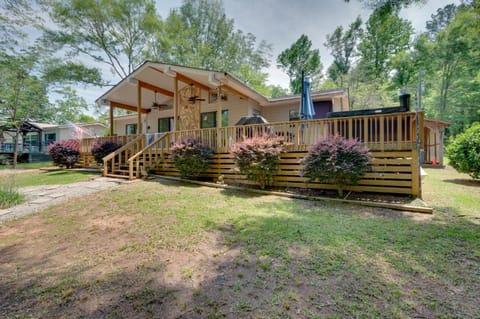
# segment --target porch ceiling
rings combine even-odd
[[[267,102],[267,99],[260,94],[254,91],[234,77],[224,72],[220,72],[147,61],[95,101],[101,105],[108,105],[108,102],[117,102],[118,104],[137,107],[137,80],[143,88],[141,91],[142,109],[146,110],[150,108],[155,99],[155,90],[157,90],[157,103],[161,104],[165,104],[172,101],[174,89],[174,78],[178,78],[178,88],[179,90],[193,83],[204,91],[214,90],[221,84],[223,89],[247,98],[251,98],[260,102]]]

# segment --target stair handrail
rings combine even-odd
[[[142,141],[144,137],[141,133],[136,138],[127,143],[113,152],[109,154],[102,158],[104,165],[103,170],[103,174],[105,177],[108,173],[108,166],[107,162],[112,160],[113,159],[119,154],[128,149],[133,145],[137,143]],[[112,173],[114,170],[114,161],[112,161]]]
[[[129,179],[133,179],[134,166],[134,162],[135,162],[136,174],[137,179],[140,175],[140,159],[138,159],[141,155],[145,154],[145,152],[151,149],[155,146],[160,142],[164,142],[162,141],[170,137],[170,133],[169,132],[165,132],[152,142],[146,146],[141,150],[132,156],[128,159],[129,165]],[[161,149],[161,153],[164,153],[164,150],[163,143],[160,148]],[[144,169],[148,169],[145,166]]]

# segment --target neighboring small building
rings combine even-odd
[[[79,139],[104,136],[107,131],[107,127],[103,124],[99,123],[75,123],[58,125],[54,124],[40,123],[27,121],[22,127],[17,149],[19,153],[45,153],[47,146],[51,143],[58,141],[72,139]],[[4,126],[1,129],[2,138],[0,140],[0,153],[13,153],[13,147],[14,143],[13,139],[15,132],[14,128]]]

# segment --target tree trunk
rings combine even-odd
[[[20,133],[20,128],[21,127],[17,126],[14,138],[13,153],[13,167],[14,169],[17,167],[18,151],[18,141]]]

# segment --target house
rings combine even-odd
[[[74,123],[58,125],[54,124],[41,123],[30,121],[25,121],[21,127],[17,150],[23,161],[27,161],[46,160],[47,158],[41,155],[46,153],[47,146],[52,143],[58,141],[72,139],[78,139],[99,137],[104,136],[107,128],[104,124],[98,123]],[[2,138],[0,140],[0,153],[7,155],[13,154],[15,128],[10,126],[1,126],[0,129]]]
[[[350,186],[350,190],[409,194],[417,196],[421,195],[418,145],[423,145],[425,132],[422,112],[415,113],[408,110],[364,115],[351,115],[329,118],[328,114],[349,111],[348,90],[344,88],[311,93],[316,115],[316,119],[300,120],[298,114],[300,95],[269,99],[254,90],[229,73],[201,69],[169,64],[147,61],[96,100],[98,104],[110,107],[110,136],[103,138],[125,144],[122,148],[104,158],[104,175],[125,176],[132,179],[140,176],[140,172],[149,170],[164,175],[178,175],[168,156],[170,144],[183,137],[193,137],[207,143],[215,152],[211,170],[205,176],[225,176],[225,180],[246,183],[245,179],[232,173],[233,162],[229,153],[230,145],[246,137],[268,133],[283,137],[289,144],[288,154],[282,155],[279,174],[275,177],[275,185],[282,186],[317,188],[332,188],[331,185],[307,182],[300,174],[301,165],[297,162],[306,155],[307,148],[324,136],[339,134],[347,138],[356,138],[370,148],[375,158],[372,164],[372,172],[367,174],[358,186]],[[241,118],[260,116],[269,122],[261,124],[236,125]],[[92,145],[97,139],[83,139],[81,147],[82,154],[87,158]],[[113,116],[116,108],[134,112],[130,115]]]

